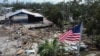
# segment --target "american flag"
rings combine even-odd
[[[80,22],[80,24],[74,27],[70,30],[64,33],[59,36],[59,41],[63,42],[64,40],[71,41],[79,41],[81,36],[81,32],[80,34],[81,30],[82,26],[81,27],[82,24]]]

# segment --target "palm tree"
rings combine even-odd
[[[59,49],[59,45],[57,39],[55,39],[51,41],[47,40],[45,40],[45,43],[41,44],[39,44],[39,50],[40,56],[57,56],[57,52]]]

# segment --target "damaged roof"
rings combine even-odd
[[[42,17],[44,16],[38,13],[35,13],[28,11],[24,9],[20,9],[22,10],[17,10],[17,11],[10,14],[7,16],[10,17],[20,13],[23,13],[35,16],[36,17]]]

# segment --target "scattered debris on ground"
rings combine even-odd
[[[6,26],[4,25],[0,27],[0,52],[2,56],[4,55],[5,56],[9,56],[13,55],[11,56],[18,55],[36,55],[38,50],[38,46],[37,48],[38,43],[40,43],[44,42],[45,39],[50,38],[55,36],[56,38],[58,36],[59,32],[58,30],[58,32],[53,30],[52,31],[52,27],[48,28],[34,29],[30,30],[29,28],[25,28],[23,25],[17,24],[12,24],[14,25]]]

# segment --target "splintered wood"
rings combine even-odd
[[[11,51],[13,56],[16,55],[14,56],[18,55],[20,56],[23,55],[28,54],[24,52],[26,51],[24,50],[32,51],[37,49],[39,47],[34,48],[31,46],[35,46],[34,47],[36,46],[32,44],[34,43],[38,44],[39,43],[43,43],[45,39],[49,38],[53,38],[55,33],[57,35],[54,31],[55,30],[51,30],[51,27],[49,30],[49,28],[35,29],[30,30],[22,25],[18,24],[14,24],[9,26],[4,26],[1,28],[0,29],[0,36],[4,36],[2,35],[7,36],[6,42],[7,41],[9,41],[4,43],[5,45],[9,45],[3,48],[7,48],[10,50],[8,52],[6,51],[4,52],[2,51],[4,54],[6,56],[10,53],[7,53],[10,52],[11,54]]]

